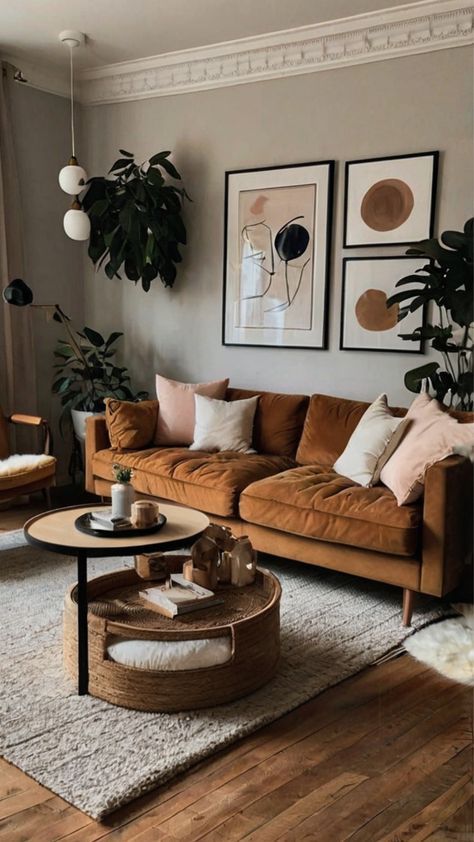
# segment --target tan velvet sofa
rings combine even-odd
[[[428,469],[423,500],[399,508],[393,495],[383,484],[366,489],[335,473],[332,467],[369,404],[322,395],[305,396],[228,389],[228,401],[259,395],[254,430],[255,454],[194,452],[185,447],[158,447],[152,443],[140,450],[118,450],[111,448],[104,416],[92,417],[87,422],[86,453],[86,490],[104,497],[110,496],[113,462],[133,467],[133,484],[138,494],[181,504],[207,512],[213,521],[229,525],[237,535],[248,534],[257,550],[403,587],[403,622],[410,623],[414,593],[419,592],[440,597],[456,588],[470,550],[470,518],[472,499],[472,463],[460,456],[451,456]],[[472,421],[472,414],[458,414],[459,421]],[[402,416],[406,410],[397,407],[393,412]]]

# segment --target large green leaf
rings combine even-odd
[[[159,165],[173,178],[178,179],[176,180],[181,180],[181,177],[179,173],[172,163],[172,162],[166,159],[161,160]]]
[[[124,169],[125,167],[129,167],[131,161],[127,158],[121,158],[114,162],[114,163],[111,168],[110,167],[109,173],[116,172],[116,171]]]
[[[83,330],[84,334],[94,347],[100,347],[104,345],[104,339],[101,334],[93,329],[88,327],[84,327]]]
[[[171,151],[163,151],[152,156],[149,160],[149,164],[152,166],[156,164],[161,164],[161,162],[167,158],[171,153]]]
[[[421,384],[424,379],[429,378],[439,369],[439,363],[435,362],[431,362],[406,372],[404,379],[404,382],[407,389],[412,392],[419,392],[421,388]]]

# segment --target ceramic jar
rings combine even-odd
[[[134,491],[133,486],[129,483],[114,483],[111,487],[112,511],[112,516],[130,519],[131,515],[131,509],[134,498]]]

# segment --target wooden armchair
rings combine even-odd
[[[56,459],[50,454],[51,438],[48,422],[40,417],[21,414],[14,414],[8,417],[4,416],[0,408],[0,501],[14,498],[16,496],[29,494],[39,490],[43,491],[47,505],[51,508],[50,493],[50,487],[55,484],[56,464]],[[42,433],[42,454],[11,454],[8,430],[10,424],[34,426],[40,429]]]

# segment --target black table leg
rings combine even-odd
[[[88,693],[88,630],[87,609],[88,605],[87,596],[87,556],[83,553],[79,553],[77,559],[78,583],[77,595],[78,615],[78,626],[77,630],[78,642],[78,695],[84,695]]]

